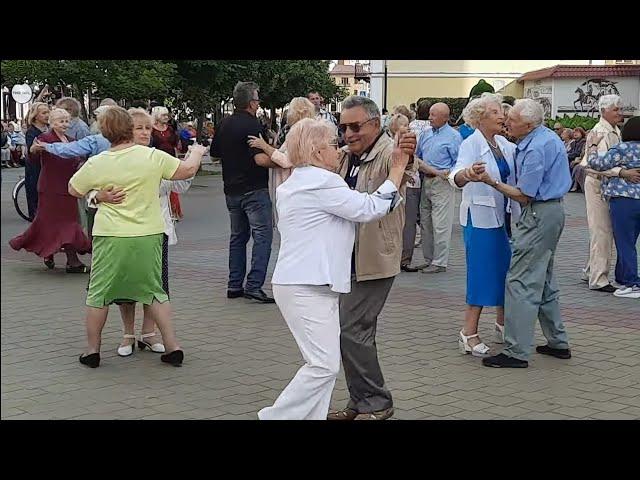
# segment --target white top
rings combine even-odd
[[[399,204],[401,199],[394,184],[387,179],[374,194],[369,194],[351,190],[341,176],[318,167],[309,166],[295,168],[289,178],[276,189],[276,207],[279,219],[278,227],[281,237],[281,244],[272,280],[273,284],[329,285],[331,290],[340,293],[350,293],[351,259],[355,236],[355,222],[369,222],[383,217]]]
[[[462,200],[460,206],[460,225],[466,226],[469,209],[474,227],[487,229],[501,227],[504,223],[504,196],[496,188],[481,182],[469,182],[462,189]],[[500,181],[500,173],[497,163],[489,146],[484,136],[480,130],[476,129],[474,133],[464,140],[460,146],[457,161],[449,177],[449,181],[455,188],[459,189],[454,180],[456,173],[469,167],[478,161],[486,162],[486,168],[492,178]],[[496,135],[494,138],[509,165],[510,173],[507,184],[515,186],[515,176],[514,161],[516,145],[510,142],[502,136]],[[513,221],[518,221],[520,214],[520,204],[514,200],[508,199],[507,212],[511,212]]]
[[[175,225],[170,206],[170,193],[173,192],[180,194],[185,192],[190,188],[193,178],[185,180],[162,180],[160,184],[159,194],[161,209],[165,224],[165,233],[168,237],[168,244],[173,245],[177,244],[177,237],[175,229]]]
[[[414,120],[408,125],[412,132],[416,134],[416,144],[419,144],[421,134],[427,129],[431,128],[429,120]],[[421,188],[421,181],[420,177],[419,170],[416,170],[411,179],[407,183],[407,188]]]

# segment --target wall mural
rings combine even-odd
[[[552,95],[552,89],[551,85],[544,85],[539,81],[535,81],[533,87],[527,87],[524,93],[524,98],[530,98],[541,104],[544,110],[544,118],[550,118],[552,113],[552,103],[551,99]]]
[[[577,96],[573,102],[573,108],[566,106],[558,106],[558,112],[566,112],[587,113],[588,116],[594,116],[598,114],[598,101],[601,96],[610,94],[621,95],[616,85],[618,82],[600,78],[591,78],[578,85],[574,92]]]

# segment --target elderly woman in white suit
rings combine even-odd
[[[501,135],[505,119],[501,103],[503,98],[499,95],[486,93],[479,98],[472,100],[464,109],[463,116],[466,123],[475,128],[475,132],[461,143],[456,164],[449,177],[450,183],[457,188],[462,188],[462,201],[460,207],[460,222],[463,227],[467,269],[467,283],[465,323],[459,334],[459,345],[461,352],[481,357],[488,356],[490,348],[480,340],[478,333],[478,323],[483,307],[488,306],[496,307],[497,315],[495,326],[496,341],[502,344],[504,340],[504,303],[505,281],[511,258],[511,250],[508,238],[505,219],[509,220],[509,213],[516,220],[519,216],[520,208],[518,203],[512,201],[490,186],[481,182],[471,182],[473,164],[483,164],[492,177],[510,185],[516,185],[514,159],[516,146]]]
[[[387,180],[372,194],[351,190],[343,178],[336,173],[339,157],[335,127],[322,120],[303,119],[292,127],[287,137],[288,157],[293,165],[293,174],[276,190],[276,206],[279,218],[278,226],[281,236],[280,250],[272,279],[274,298],[306,361],[272,406],[260,410],[258,417],[262,420],[315,420],[326,419],[333,389],[340,365],[339,293],[350,293],[351,259],[355,236],[355,222],[370,222],[383,217],[398,205],[400,198],[398,191],[410,155],[415,149],[415,135],[404,130],[397,134],[392,163]]]

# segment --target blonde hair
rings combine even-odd
[[[296,97],[291,100],[287,113],[287,125],[292,126],[299,121],[305,118],[314,119],[316,115],[315,110],[315,106],[305,97]]]
[[[99,129],[102,134],[113,146],[132,141],[133,137],[133,121],[132,117],[124,108],[116,106],[111,106],[98,116]]]
[[[69,113],[72,118],[78,117],[80,113],[81,105],[79,101],[71,97],[61,97],[56,103],[56,107],[61,108],[65,110]]]
[[[393,108],[393,114],[399,114],[404,115],[411,122],[414,118],[415,113],[411,110],[405,105],[398,105]]]
[[[149,122],[149,123],[153,124],[153,119],[149,113],[145,110],[141,108],[131,108],[126,112],[128,112],[134,120],[137,116],[139,118],[143,118]]]
[[[151,114],[154,122],[157,122],[160,117],[161,116],[169,113],[167,108],[162,106],[157,106],[152,109],[152,113]]]
[[[409,123],[409,119],[404,114],[396,113],[392,115],[389,126],[389,132],[393,135],[402,127],[408,127]]]
[[[27,123],[29,126],[33,125],[35,119],[39,112],[40,107],[45,107],[50,112],[50,108],[47,103],[41,102],[34,102],[29,109],[27,116]]]
[[[318,120],[309,118],[305,118],[294,124],[287,136],[287,155],[294,167],[300,167],[310,165],[315,150],[329,144],[335,137],[335,129],[333,125],[323,120]]]
[[[484,92],[481,96],[470,101],[464,109],[462,114],[465,122],[467,124],[473,128],[478,128],[480,121],[485,114],[489,105],[493,104],[497,104],[503,112],[502,102],[503,98],[502,95]]]
[[[63,108],[56,108],[52,110],[51,111],[49,117],[49,123],[53,125],[53,122],[59,118],[65,117],[69,119],[71,118],[71,116],[68,111],[67,111]]]

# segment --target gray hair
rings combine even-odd
[[[238,82],[235,86],[233,90],[233,101],[235,108],[242,110],[247,109],[250,103],[254,98],[254,92],[257,92],[259,90],[259,86],[254,82]]]
[[[369,118],[380,118],[380,111],[377,105],[374,101],[369,98],[357,95],[352,95],[343,100],[342,105],[342,109],[348,109],[358,107],[362,107],[366,111]]]
[[[81,106],[79,101],[74,98],[70,97],[62,97],[56,102],[56,106],[60,108],[64,109],[69,113],[72,118],[78,117],[80,112]]]
[[[601,96],[598,102],[598,107],[601,114],[605,110],[611,108],[615,106],[623,107],[623,103],[620,96],[613,94]]]
[[[499,94],[484,92],[481,96],[470,101],[464,109],[462,114],[465,122],[466,123],[473,128],[478,128],[480,120],[484,116],[488,106],[492,104],[498,105],[502,112],[502,103],[503,97]]]
[[[516,100],[512,110],[518,113],[522,119],[529,123],[532,123],[536,127],[543,123],[544,115],[544,110],[541,104],[532,99],[527,98],[525,99],[520,99]]]

